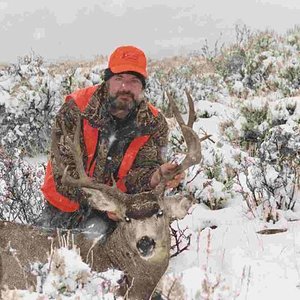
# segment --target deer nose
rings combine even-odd
[[[153,250],[155,246],[155,241],[147,236],[143,236],[137,243],[137,248],[142,256],[147,256],[151,255]]]

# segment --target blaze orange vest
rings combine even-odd
[[[41,189],[47,201],[52,205],[62,211],[67,212],[73,212],[79,209],[79,203],[71,200],[60,194],[57,190],[53,175],[52,166],[51,162],[48,160],[44,182],[44,183]],[[133,163],[140,148],[147,142],[150,137],[148,134],[143,136],[140,136],[133,139],[125,153],[120,165],[118,173],[118,180],[116,184],[118,189],[126,193],[126,187],[124,181]],[[93,175],[95,167],[95,160],[91,166],[90,166],[96,150],[98,135],[98,129],[91,127],[87,119],[83,119],[83,129],[84,141],[87,153],[87,163],[86,170],[89,176]],[[67,96],[65,101],[74,100],[79,109],[83,112],[89,102],[90,99],[94,93],[98,86],[94,86],[79,90]],[[158,114],[158,110],[152,105],[148,103],[149,108],[156,118]]]

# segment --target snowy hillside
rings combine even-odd
[[[172,257],[168,271],[160,287],[164,299],[215,300],[300,299],[300,29],[296,28],[283,36],[268,32],[245,36],[216,56],[211,56],[207,53],[150,62],[150,75],[146,92],[151,100],[168,118],[170,129],[168,160],[180,160],[185,149],[178,126],[171,117],[167,99],[164,92],[169,91],[178,103],[184,118],[187,118],[185,88],[193,95],[197,118],[193,128],[201,137],[206,133],[213,135],[202,144],[202,165],[190,168],[182,185],[176,190],[168,193],[189,192],[197,201],[187,218],[172,224],[173,228],[183,233],[181,249],[189,244],[188,248]],[[105,60],[84,66],[51,66],[34,53],[20,59],[19,63],[0,70],[0,219],[28,223],[34,221],[44,205],[39,189],[43,179],[45,162],[47,158],[51,127],[54,117],[66,94],[78,88],[100,83],[106,64]],[[113,299],[112,292],[118,276],[108,274],[105,282],[113,282],[107,290],[103,289],[103,282],[81,262],[75,251],[70,252],[64,258],[74,260],[69,264],[79,269],[65,271],[71,274],[85,270],[87,279],[79,284],[71,275],[66,277],[67,283],[44,273],[44,277],[49,276],[42,288],[44,294],[25,291],[7,291],[6,299],[14,299],[17,294],[23,299]],[[66,288],[53,290],[55,279]]]

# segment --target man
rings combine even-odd
[[[42,190],[48,203],[40,223],[50,226],[70,228],[86,226],[86,222],[95,216],[99,217],[111,226],[112,220],[116,221],[116,217],[111,212],[99,212],[91,210],[82,199],[84,198],[80,189],[63,185],[61,181],[62,175],[62,164],[68,167],[68,172],[76,178],[77,174],[73,156],[66,140],[66,135],[73,140],[77,120],[80,119],[83,126],[80,139],[84,165],[89,176],[93,176],[98,183],[112,184],[112,176],[121,191],[132,194],[151,190],[160,183],[161,177],[165,175],[177,165],[169,163],[164,163],[163,158],[167,143],[168,127],[165,119],[161,113],[145,99],[144,92],[147,75],[145,54],[138,48],[131,46],[120,46],[110,56],[108,67],[105,71],[103,84],[80,90],[68,95],[56,118],[52,133],[51,156],[48,165],[44,184]],[[176,187],[185,174],[180,174],[167,183],[167,187]]]

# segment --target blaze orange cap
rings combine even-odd
[[[130,71],[136,72],[140,74],[146,78],[147,76],[147,72],[146,68],[147,62],[146,57],[143,51],[133,46],[123,46],[116,48],[109,58],[109,62],[108,66],[113,73],[120,73]]]

